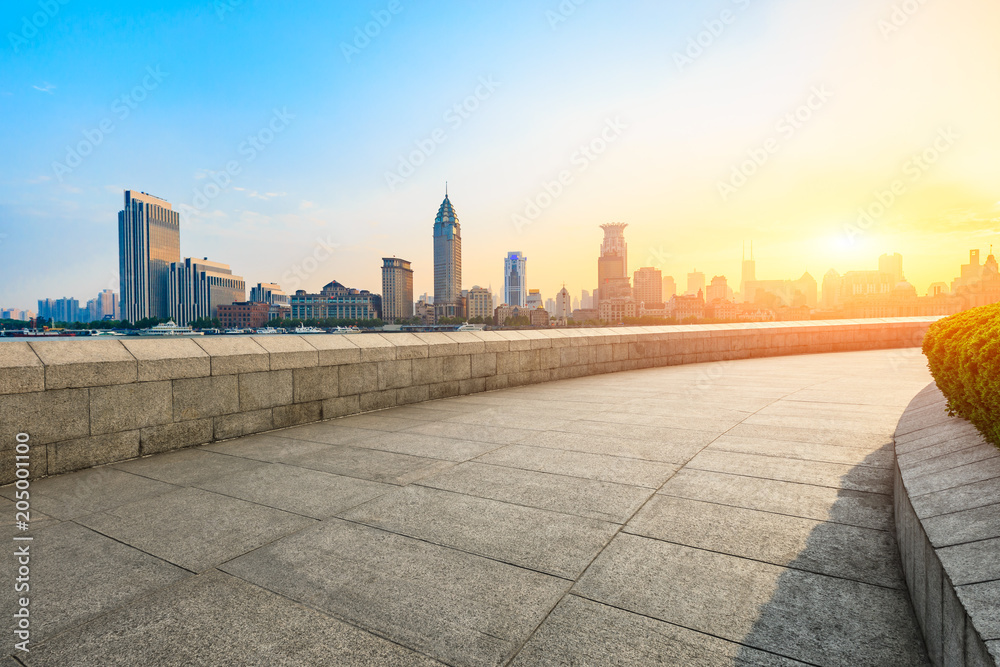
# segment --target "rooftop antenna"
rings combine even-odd
[[[448,195],[448,189],[447,180],[446,182],[446,199]]]

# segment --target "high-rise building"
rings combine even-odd
[[[828,310],[832,310],[842,303],[841,286],[842,283],[840,274],[835,270],[831,268],[824,276],[822,286],[822,293],[821,304],[823,309]]]
[[[892,275],[895,283],[904,282],[903,265],[903,259],[900,253],[896,253],[892,255],[884,254],[879,257],[878,264],[878,271]]]
[[[654,304],[662,304],[664,300],[662,289],[663,285],[661,270],[653,267],[643,267],[634,272],[633,279],[633,299],[638,304],[645,304],[646,308],[655,308]]]
[[[113,290],[107,288],[98,294],[97,299],[98,304],[97,312],[98,316],[97,319],[105,319],[120,320],[120,300],[117,293]]]
[[[677,292],[676,283],[672,276],[664,276],[662,279],[662,297],[665,302],[670,300]]]
[[[470,289],[467,296],[468,316],[470,320],[478,318],[483,319],[492,319],[494,311],[493,304],[493,296],[491,290],[477,285]]]
[[[461,239],[459,220],[447,193],[439,208],[433,229],[434,249],[434,311],[436,319],[447,317],[451,318],[464,317],[461,294],[462,290]]]
[[[511,306],[525,306],[527,297],[526,268],[526,257],[519,251],[507,252],[504,264],[504,301]]]
[[[582,290],[581,295],[579,307],[582,309],[593,309],[593,298],[591,294],[588,290]]]
[[[396,257],[382,258],[382,300],[383,316],[386,321],[395,322],[399,320],[410,320],[413,316],[413,273],[410,262]]]
[[[714,276],[705,293],[706,302],[710,303],[716,300],[723,301],[730,301],[730,291],[726,276]]]
[[[574,310],[570,294],[564,285],[561,290],[557,293],[555,301],[555,308],[552,312],[554,317],[561,320],[565,320],[569,318]]]
[[[704,292],[706,283],[705,274],[696,270],[687,274],[687,286],[686,295],[696,295],[699,291]]]
[[[752,295],[747,295],[746,283],[756,281],[755,262],[753,258],[753,247],[751,240],[750,253],[750,259],[746,260],[745,242],[744,245],[744,252],[742,262],[740,289],[740,301],[745,302],[752,301]]]
[[[233,275],[229,265],[202,259],[187,258],[182,262],[174,262],[169,265],[168,315],[178,325],[185,326],[198,319],[218,317],[218,305],[228,305],[246,300],[245,280],[240,276]]]
[[[284,292],[278,284],[274,283],[259,283],[250,289],[250,303],[265,303],[270,305],[287,306],[290,304],[290,296]]]
[[[543,308],[543,300],[539,289],[529,289],[528,292],[525,307],[532,309]]]
[[[595,300],[598,304],[603,300],[614,298],[626,298],[631,296],[631,290],[628,284],[627,261],[627,245],[623,234],[628,223],[609,223],[601,225],[604,236],[598,261],[598,286],[594,296]]]
[[[169,317],[169,293],[170,263],[180,262],[179,228],[179,215],[166,201],[144,193],[126,190],[124,194],[124,209],[118,213],[119,232],[121,302],[121,317],[133,323],[148,316],[163,319]]]

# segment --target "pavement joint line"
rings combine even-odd
[[[740,555],[708,548],[634,532],[622,529],[625,534],[644,539],[673,545],[719,555],[763,564],[787,570],[792,570],[805,573],[882,589],[903,592],[909,594],[904,581],[900,587],[896,587],[873,583],[838,575],[807,569],[789,564],[783,565],[753,557]]]
[[[624,523],[607,519],[598,519],[591,517],[564,511],[538,507],[534,505],[530,505],[492,498],[484,496],[480,496],[469,493],[440,488],[421,483],[422,479],[411,483],[405,486],[417,486],[438,491],[446,491],[446,492],[482,500],[488,500],[503,503],[514,506],[529,508],[577,518],[581,518],[593,520],[620,526],[624,525]],[[650,497],[654,496],[656,491],[648,487],[631,487],[634,488],[648,490],[650,491]],[[573,478],[576,479],[587,479],[585,478]],[[407,488],[403,486],[399,488]]]
[[[716,634],[692,627],[669,621],[634,610],[611,604],[605,601],[597,600],[577,592],[571,592],[569,595],[603,606],[622,611],[631,614],[690,631],[702,635],[712,637],[733,645],[740,646],[765,653],[813,667],[825,667],[821,665],[773,651],[730,639]]]
[[[437,542],[430,539],[389,529],[384,527],[372,525],[359,520],[345,518],[336,514],[333,518],[348,523],[393,535],[410,539],[434,546],[488,560],[508,566],[555,578],[570,584],[575,583],[575,579],[527,566],[518,564],[499,558],[472,551],[453,545]]]
[[[772,454],[761,452],[748,452],[737,449],[725,449],[726,443],[713,443],[713,452],[724,452],[765,457],[799,461],[808,461],[820,463],[829,463],[854,467],[865,467],[880,470],[893,470],[894,466],[871,465],[863,462],[855,463],[845,463],[841,461],[834,461],[818,458],[806,458],[785,456],[778,454]],[[793,443],[807,446],[823,447],[839,445],[829,445],[822,443],[806,443],[797,442]],[[870,455],[881,450],[877,449],[867,454]],[[838,446],[847,449],[853,449],[853,448],[845,446]]]
[[[648,463],[676,466],[680,466],[687,465],[674,461],[666,461],[646,459],[635,456],[626,456],[618,454],[596,454],[579,450],[540,444],[534,444],[524,441],[519,441],[503,446],[518,445],[536,448],[597,456],[604,456]],[[499,467],[512,467],[510,466],[501,466],[498,464],[489,464],[483,463],[483,465],[496,465]],[[573,435],[579,435],[585,437],[592,434],[579,434],[577,433]],[[659,488],[657,487],[640,487],[643,488]],[[574,477],[573,475],[562,475],[565,476]],[[666,446],[670,443],[662,443]],[[620,438],[626,441],[627,438]]]
[[[565,473],[554,472],[521,468],[514,466],[497,463],[485,462],[477,461],[478,457],[461,462],[462,463],[474,463],[474,464],[541,474],[550,475],[557,477],[579,480],[583,480],[597,483],[628,487],[630,488],[655,490],[660,488],[660,486],[655,487],[635,484],[630,484],[586,477],[582,477]],[[675,466],[680,464],[672,464],[655,461],[650,461],[643,459],[634,459],[626,457],[616,457],[619,458],[624,458],[652,463]],[[577,453],[588,454],[585,452],[579,452],[575,450],[566,450],[555,448],[550,448],[556,451],[563,451]],[[515,443],[519,445],[523,445],[523,443]],[[482,455],[488,454],[492,452],[487,452]]]
[[[689,469],[720,474],[727,474],[758,479],[763,479],[773,481],[796,483],[800,483],[807,484],[802,482],[795,482],[788,480],[772,477],[763,477],[759,475],[753,475],[726,471],[722,471],[705,468],[692,467]],[[874,491],[855,489],[848,489],[842,486],[832,486],[820,484],[808,484],[808,485],[831,489],[856,491],[876,495],[886,496],[891,498],[893,495],[891,492],[885,493]]]
[[[827,523],[857,528],[894,534],[894,530],[877,528],[827,519],[817,519],[810,517],[801,515],[749,507],[714,501],[688,497],[660,491],[655,494],[666,497],[676,498],[693,502],[700,502],[719,506],[758,512],[779,516],[803,519],[820,523]]]
[[[468,461],[475,457],[460,460],[439,458],[435,456],[420,454],[412,454],[408,452],[371,447],[365,447],[358,445],[362,440],[352,440],[346,443],[334,444],[306,438],[291,438],[283,436],[275,436],[298,442],[308,442],[318,444],[323,444],[334,447],[350,447],[356,449],[364,449],[420,458],[424,458],[453,463],[460,463]],[[473,440],[466,440],[454,438],[446,438],[446,436],[426,436],[454,440],[457,442],[471,442],[485,444],[497,444],[488,442]],[[482,453],[484,454],[489,453],[505,446],[501,444],[493,449]],[[386,433],[395,433],[404,434],[406,431],[387,431]],[[422,434],[407,434],[410,435],[424,435]]]

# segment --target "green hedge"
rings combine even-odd
[[[938,321],[930,327],[923,344],[923,350],[936,383],[948,400],[948,407],[952,414],[965,418],[977,427],[988,441],[1000,448],[1000,303],[969,310]]]

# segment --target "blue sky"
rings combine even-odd
[[[181,254],[226,262],[247,279],[314,289],[334,279],[355,287],[380,290],[380,257],[394,254],[413,261],[416,293],[432,290],[431,227],[446,181],[462,224],[465,286],[502,284],[502,258],[508,249],[527,254],[529,284],[549,298],[565,283],[573,293],[594,288],[601,222],[629,222],[630,270],[653,264],[679,279],[693,267],[737,281],[742,239],[756,238],[760,275],[777,278],[869,267],[882,252],[902,251],[916,286],[953,277],[966,247],[986,247],[998,229],[995,157],[997,84],[996,3],[976,0],[925,6],[888,37],[879,30],[896,3],[876,0],[653,2],[560,1],[283,3],[225,1],[143,2],[6,1],[0,9],[0,106],[5,128],[0,176],[0,306],[33,307],[37,298],[71,296],[84,300],[117,283],[117,215],[125,187],[150,192],[182,209]],[[875,227],[851,238],[843,229],[914,153],[931,146],[940,128],[955,125],[961,138]],[[821,85],[833,92],[730,201],[719,198],[718,184]],[[707,47],[681,67],[676,57],[700,34]],[[411,176],[386,178],[423,145]],[[561,173],[569,179],[550,201],[544,194]],[[213,179],[227,184],[216,196],[200,198]],[[68,151],[93,148],[76,166]],[[604,150],[588,157],[579,148],[593,142]],[[375,37],[355,43],[366,24]]]

